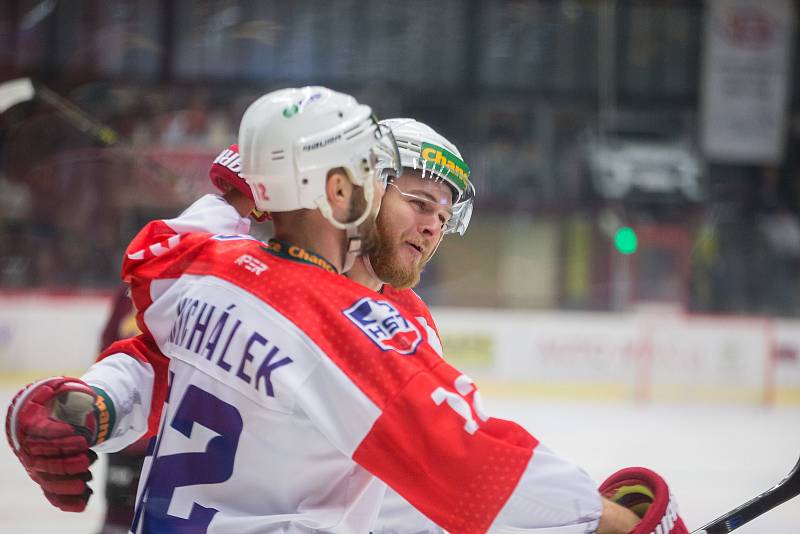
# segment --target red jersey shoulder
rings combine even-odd
[[[384,285],[382,293],[389,299],[403,307],[416,316],[425,316],[429,314],[427,306],[418,294],[411,289],[397,289],[390,285]]]
[[[428,332],[428,340],[437,352],[442,353],[441,343],[439,340],[439,331],[428,307],[424,300],[412,289],[397,289],[387,284],[383,286],[383,294],[393,302],[406,311],[417,320],[423,323],[424,328],[433,332]],[[432,336],[437,339],[432,339]]]
[[[176,265],[185,265],[192,256],[197,254],[207,240],[210,234],[198,233],[179,234],[162,220],[149,222],[134,238],[128,246],[123,260],[122,273],[122,280],[130,285],[134,278],[147,278],[151,279],[175,276]],[[182,257],[180,262],[174,261],[177,256]]]

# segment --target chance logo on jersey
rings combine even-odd
[[[384,351],[393,350],[403,355],[409,355],[415,352],[422,339],[421,334],[415,326],[404,318],[394,306],[386,301],[378,301],[366,296],[342,312],[356,325],[377,345]]]

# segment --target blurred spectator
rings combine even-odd
[[[18,181],[13,181],[0,171],[0,211],[3,215],[4,222],[9,223],[19,222],[26,219],[30,216],[31,206],[31,195],[28,187],[24,182]]]
[[[14,111],[14,120],[4,113],[0,178],[0,287],[115,287],[122,250],[141,223],[158,213],[171,213],[204,190],[208,154],[236,139],[238,121],[245,107],[265,90],[222,84],[206,88],[183,84],[88,83],[66,94],[94,117],[111,126],[126,139],[121,145],[105,148],[40,102]],[[590,193],[581,158],[580,134],[597,121],[597,112],[590,106],[552,100],[545,102],[518,93],[506,99],[483,100],[457,96],[441,105],[377,82],[359,89],[381,104],[379,115],[413,113],[436,116],[442,130],[459,136],[478,188],[478,213],[471,235],[512,225],[508,216],[564,220],[578,211],[589,215],[601,209],[602,201]],[[738,165],[717,165],[708,177],[706,219],[692,218],[683,204],[671,210],[663,206],[624,202],[624,217],[656,224],[680,224],[697,239],[692,249],[691,310],[718,312],[800,314],[793,280],[800,271],[800,230],[793,173],[800,161],[789,160],[785,166],[757,168]],[[606,244],[588,241],[580,246],[589,270],[600,273],[593,284],[606,284]],[[425,279],[432,288],[448,274],[442,270]],[[455,113],[477,102],[475,114]],[[652,284],[664,283],[660,274]]]
[[[192,92],[189,98],[187,106],[174,110],[166,120],[160,138],[162,144],[170,146],[182,146],[193,145],[208,146],[209,110],[208,94],[204,91],[198,90]]]

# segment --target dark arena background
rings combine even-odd
[[[283,0],[0,0],[0,397],[4,411],[15,391],[30,379],[60,373],[79,376],[94,360],[119,282],[121,258],[128,242],[148,220],[176,215],[199,195],[213,191],[207,169],[218,152],[235,141],[242,112],[259,95],[286,86],[323,85],[355,95],[383,117],[413,117],[429,124],[459,145],[478,193],[469,230],[463,237],[447,236],[417,286],[441,329],[446,357],[476,380],[493,415],[512,417],[599,480],[623,465],[648,465],[669,480],[688,526],[695,528],[776,484],[800,456],[800,159],[799,6],[791,0]],[[98,532],[105,499],[100,482],[86,513],[65,515],[49,505],[5,445],[0,447],[0,532]],[[800,531],[800,501],[794,499],[737,530],[743,534],[791,534]],[[95,481],[104,480],[105,458],[94,464]],[[254,226],[257,237],[270,237],[269,222]]]

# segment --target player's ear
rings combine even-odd
[[[326,193],[327,199],[335,215],[337,220],[344,220],[348,212],[352,196],[354,191],[354,187],[345,170],[340,167],[329,170],[326,179]]]

